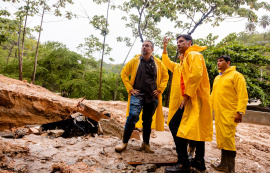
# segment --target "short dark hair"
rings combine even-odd
[[[182,34],[182,35],[177,36],[176,41],[181,37],[182,37],[188,41],[191,41],[191,45],[193,45],[193,40],[191,35],[186,34]]]
[[[154,43],[150,40],[146,40],[143,42],[150,42],[151,44],[152,49],[154,49]]]
[[[223,58],[226,62],[230,61],[231,63],[231,57],[227,55],[221,55],[221,56],[217,58],[217,60]]]

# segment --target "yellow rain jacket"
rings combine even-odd
[[[162,94],[165,89],[166,88],[169,77],[167,69],[162,62],[158,59],[154,57],[154,59],[157,71],[157,90],[160,90],[161,92],[158,97],[158,106],[154,115],[151,128],[156,130],[159,131],[163,131],[164,129],[164,118],[162,110]],[[128,96],[128,104],[127,108],[126,117],[129,115],[130,105],[130,101],[131,93],[128,92],[132,89],[133,89],[133,85],[135,81],[136,76],[138,67],[139,67],[141,54],[137,55],[126,64],[123,69],[121,73],[121,77],[129,95]],[[142,128],[142,111],[140,115],[140,120],[136,123],[136,127],[138,128]],[[131,78],[129,79],[130,74]]]
[[[182,64],[175,63],[169,60],[167,54],[162,54],[162,60],[165,65],[169,70],[173,72],[172,86],[170,96],[170,102],[168,120],[168,124],[171,119],[179,107],[183,99],[182,92],[180,86],[180,78],[182,72],[185,85],[185,94],[190,95],[190,101],[187,102],[177,134],[179,137],[191,140],[200,141],[212,141],[213,127],[213,121],[212,114],[210,106],[210,87],[208,75],[203,56],[198,52],[205,50],[207,47],[201,47],[197,45],[193,45],[186,50]]]
[[[244,116],[248,101],[248,97],[245,79],[242,74],[236,71],[235,66],[232,66],[225,70],[225,72],[221,75],[219,75],[215,78],[211,95],[212,109],[214,110],[216,133],[217,145],[219,149],[229,150],[232,151],[236,151],[235,144],[235,134],[237,123],[234,122],[235,114],[238,112],[242,112]]]
[[[181,67],[179,63],[176,63],[170,60],[167,54],[162,54],[162,61],[167,68],[173,73],[172,79],[170,96],[169,105],[169,111],[167,121],[167,125],[169,125],[169,123],[172,118],[180,106],[180,105],[183,100],[183,99],[180,82],[181,71]]]

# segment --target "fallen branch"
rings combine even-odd
[[[177,161],[170,161],[166,162],[128,162],[126,163],[132,166],[136,166],[135,167],[139,165],[148,164],[154,164],[158,167],[163,166],[171,166],[177,164]]]

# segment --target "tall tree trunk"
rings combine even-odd
[[[266,41],[266,37],[267,35],[266,30],[265,32],[266,27],[264,27],[264,31],[263,38],[264,36],[264,41]]]
[[[25,19],[25,23],[23,33],[22,43],[21,54],[19,64],[19,80],[22,80],[23,78],[22,73],[23,69],[22,71],[23,59],[24,46],[24,42],[26,31],[27,20],[28,14],[28,8],[27,9]],[[29,6],[29,0],[28,0],[27,5],[28,6]]]
[[[10,49],[7,59],[7,64],[5,65],[8,65],[9,59],[10,57],[15,44],[16,43],[13,43],[11,48]]]
[[[140,28],[142,17],[142,15],[145,8],[149,1],[147,0],[145,4],[142,8],[140,12],[139,10],[139,14],[140,16],[139,18],[138,29],[139,34],[142,44],[144,41],[142,34],[141,27]]]
[[[15,55],[14,55],[17,60],[18,56],[17,58],[17,52],[18,50],[19,49],[15,50]]]
[[[86,61],[86,63],[85,67],[82,78],[83,80],[86,72],[86,71],[88,63],[90,60]]]
[[[99,89],[99,93],[98,97],[99,101],[101,97],[101,93],[102,81],[101,83],[102,79],[102,70],[103,60],[105,48],[105,43],[107,32],[108,19],[108,15],[110,3],[110,0],[108,2],[107,14],[106,23],[106,25],[104,38],[103,45],[102,56],[101,60],[100,75]]]
[[[169,105],[170,93],[171,89],[172,75],[174,74],[169,71],[169,77],[168,86],[167,86],[168,88],[168,92],[166,93],[165,106],[166,107],[170,106]],[[178,49],[175,57],[174,60],[174,61],[175,63],[177,59],[179,54]]]
[[[120,78],[121,71],[124,65],[126,60],[129,55],[129,54],[135,43],[137,38],[137,35],[127,55],[123,63],[122,64],[122,65],[118,73],[116,84],[116,86],[114,94],[114,102],[116,99],[118,86],[119,76]]]
[[[139,35],[142,43],[144,42],[144,40],[142,34],[140,25],[143,11],[144,7],[140,13],[139,21],[138,26]]]
[[[46,1],[44,1],[43,13],[42,14],[41,22],[39,30],[39,35],[37,44],[36,48],[35,61],[33,74],[32,79],[32,84],[34,84],[35,80],[35,76],[36,72],[37,64],[38,51],[40,39],[42,27],[44,15],[45,11]]]
[[[20,51],[20,40],[21,30],[22,18],[20,15],[20,22],[18,36],[17,46],[18,48],[18,52],[19,66],[19,73],[20,71],[20,67],[22,63],[21,64]],[[22,81],[22,76],[19,76],[19,80],[21,78]]]

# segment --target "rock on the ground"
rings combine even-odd
[[[60,137],[65,131],[61,129],[57,129],[59,130],[47,130],[48,134],[49,135],[53,137]]]
[[[0,136],[6,138],[15,138],[15,134],[11,131],[2,131],[4,132],[0,132]]]
[[[144,172],[142,171],[151,172],[155,172],[157,168],[158,167],[154,164],[146,164],[142,165],[138,165],[136,168],[136,171],[139,172]]]
[[[118,137],[118,138],[122,139],[122,138],[124,131],[124,126],[118,123],[116,120],[112,119],[101,119],[99,122],[99,133],[101,133],[105,135],[109,135]],[[131,138],[136,138],[134,139],[140,140],[140,135],[138,131],[134,130],[131,136]]]
[[[10,142],[5,142],[0,139],[0,171],[1,173],[1,170],[7,170],[11,172],[15,172],[26,173],[28,172],[28,165],[29,164],[25,163],[24,159],[29,153],[29,149],[26,147],[15,144],[11,144]]]

